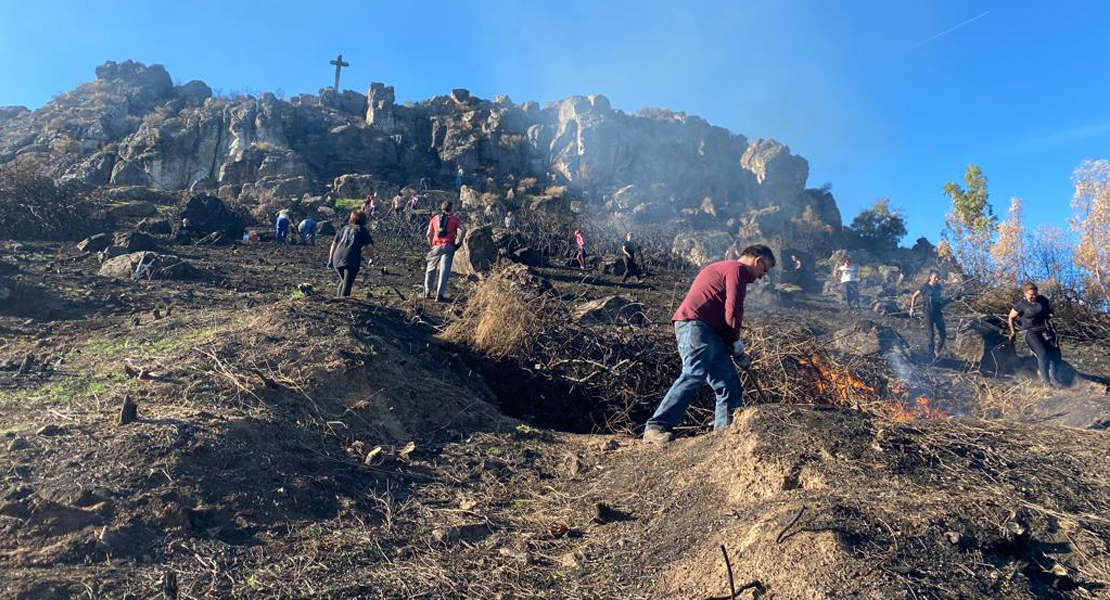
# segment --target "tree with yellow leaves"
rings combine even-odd
[[[1020,198],[1013,197],[1005,220],[997,226],[997,235],[990,252],[996,274],[995,282],[1007,285],[1018,285],[1029,279],[1029,270],[1026,249],[1026,234],[1022,219],[1022,203]]]
[[[1069,221],[1078,238],[1075,255],[1075,264],[1085,271],[1085,288],[1088,298],[1093,302],[1104,307],[1110,304],[1110,160],[1086,160],[1082,162],[1073,174],[1075,193],[1072,200],[1073,216]]]

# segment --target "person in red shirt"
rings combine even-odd
[[[743,367],[750,364],[740,334],[743,318],[746,289],[749,284],[762,278],[777,262],[770,247],[760,244],[749,246],[740,252],[740,259],[715,262],[702,269],[696,277],[684,300],[672,318],[682,364],[682,373],[673,384],[653,415],[646,423],[643,440],[657,443],[673,440],[672,429],[678,425],[701,385],[706,382],[713,388],[716,398],[714,430],[728,428],[732,413],[740,405],[742,392],[740,380],[730,361],[730,353]]]
[[[459,218],[451,213],[452,204],[448,201],[444,201],[441,206],[441,211],[432,217],[428,225],[426,236],[430,249],[426,257],[426,270],[424,284],[424,299],[430,298],[432,286],[438,268],[439,273],[438,284],[436,288],[436,302],[443,302],[447,300],[445,296],[448,286],[448,281],[456,247],[462,240],[465,234],[465,229]]]

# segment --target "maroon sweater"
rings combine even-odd
[[[753,280],[747,268],[736,260],[725,260],[710,264],[699,272],[685,298],[673,316],[672,321],[700,320],[710,326],[729,344],[739,338],[743,317],[746,288]]]

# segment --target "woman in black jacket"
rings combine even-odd
[[[1041,382],[1050,385],[1060,385],[1057,378],[1058,368],[1062,358],[1055,329],[1050,320],[1052,310],[1048,299],[1039,294],[1036,284],[1029,282],[1022,286],[1023,296],[1013,306],[1008,316],[1011,340],[1016,336],[1015,325],[1016,320],[1024,334],[1025,341],[1038,360],[1038,375]]]

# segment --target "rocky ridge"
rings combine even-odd
[[[509,190],[525,189],[531,199],[555,195],[569,211],[601,211],[622,221],[657,222],[683,218],[700,228],[768,239],[788,237],[807,220],[837,235],[842,221],[834,199],[827,191],[807,189],[808,162],[780,142],[737,135],[695,116],[663,109],[644,109],[632,114],[613,108],[605,95],[576,96],[542,106],[532,101],[516,104],[504,95],[486,101],[460,89],[416,103],[397,104],[393,87],[373,81],[365,94],[326,88],[317,95],[217,97],[201,80],[175,86],[162,65],[107,62],[96,69],[96,79],[60,95],[41,108],[0,107],[0,164],[28,164],[58,180],[96,186],[208,191],[224,199],[260,203],[277,198],[337,194],[338,182],[357,177],[399,186],[410,185],[427,176],[435,187],[450,188],[460,167],[468,188],[491,194],[490,201],[515,201]]]

